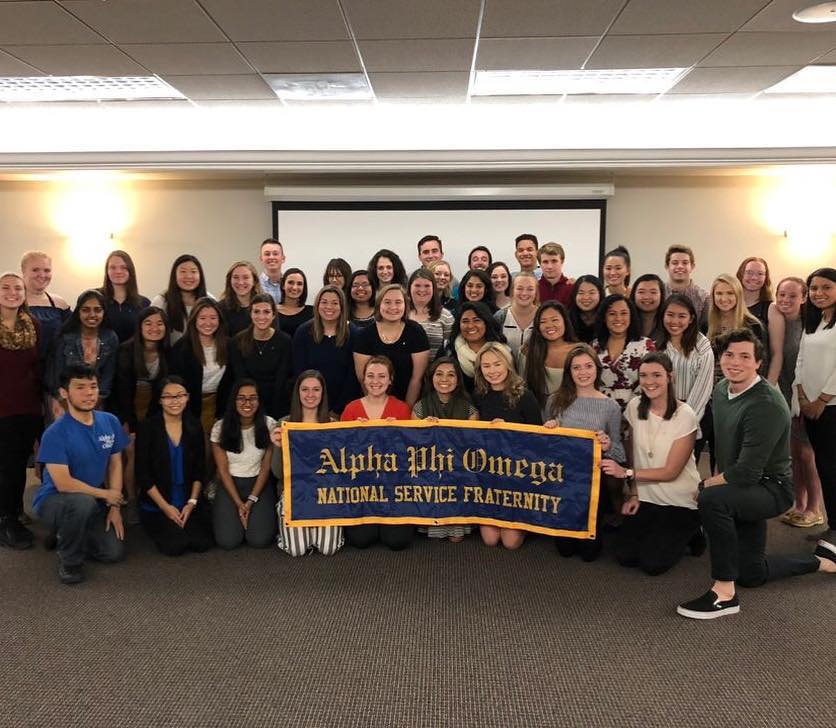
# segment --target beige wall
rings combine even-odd
[[[836,248],[832,235],[825,247],[806,259],[780,234],[770,231],[763,219],[763,205],[769,205],[773,181],[751,176],[624,176],[615,178],[616,193],[608,207],[607,232],[608,248],[623,242],[632,251],[634,276],[644,272],[663,272],[663,253],[668,244],[679,241],[693,246],[697,256],[697,281],[706,286],[718,272],[733,272],[742,257],[759,254],[770,262],[774,280],[789,274],[805,274],[817,266],[836,264]],[[135,257],[142,291],[150,296],[165,286],[171,260],[181,252],[195,252],[203,262],[210,290],[218,295],[228,263],[240,258],[255,260],[259,241],[271,233],[270,207],[263,195],[263,180],[214,180],[198,181],[145,181],[122,184],[119,198],[127,202],[126,222],[115,222],[113,226],[126,225],[111,241],[98,239],[102,249],[124,248]],[[52,290],[73,299],[82,288],[101,284],[103,257],[88,265],[74,257],[66,234],[59,231],[54,212],[74,187],[45,182],[0,182],[0,269],[17,268],[21,252],[34,247],[52,252],[55,272]],[[87,220],[106,215],[107,200],[103,208],[86,213]],[[566,269],[571,276],[583,273],[573,268],[569,259]],[[294,264],[290,250],[288,265]]]

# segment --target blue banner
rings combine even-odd
[[[432,525],[457,524],[484,524],[561,536],[591,538],[595,536],[599,483],[600,446],[593,432],[561,428],[553,429],[517,424],[442,420],[437,423],[417,420],[314,424],[284,423],[282,432],[285,519],[288,526],[351,525],[373,523]]]

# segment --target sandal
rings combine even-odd
[[[818,526],[824,523],[824,516],[820,513],[809,517],[799,514],[798,518],[793,521],[791,525],[801,528],[808,528]]]
[[[802,516],[800,512],[794,509],[791,509],[780,516],[779,520],[783,523],[789,525],[793,525],[796,520]]]

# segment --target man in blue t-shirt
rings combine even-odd
[[[57,532],[58,572],[60,580],[67,585],[84,580],[83,565],[87,555],[102,562],[116,562],[124,557],[124,529],[120,508],[123,501],[121,452],[131,442],[115,416],[95,410],[99,395],[97,375],[93,368],[85,365],[74,365],[66,368],[60,378],[59,392],[67,405],[67,414],[61,417],[44,432],[37,460],[44,465],[42,483],[35,497],[33,505],[40,518]]]

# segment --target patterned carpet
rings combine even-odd
[[[671,573],[654,579],[619,567],[608,554],[592,565],[559,557],[548,538],[532,538],[519,553],[487,549],[474,536],[460,545],[419,540],[411,550],[395,554],[380,548],[293,560],[275,550],[219,552],[168,559],[157,554],[138,527],[129,534],[129,558],[120,565],[89,565],[87,582],[69,589],[56,580],[54,555],[39,547],[27,552],[0,551],[0,575],[6,607],[0,613],[3,650],[0,669],[0,725],[7,726],[327,726],[782,726],[833,727],[836,701],[831,672],[836,634],[836,578],[818,574],[741,593],[742,614],[709,623],[693,623],[674,614],[677,601],[701,594],[708,582],[708,559],[689,557]],[[775,548],[810,548],[799,531],[774,523],[769,533]]]

